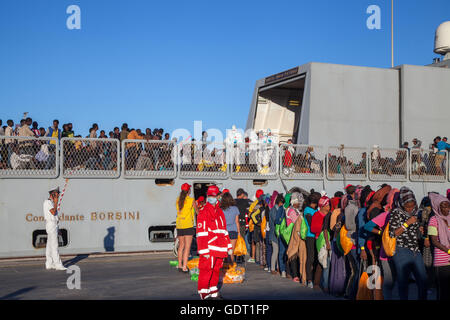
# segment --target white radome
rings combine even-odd
[[[435,47],[434,52],[438,54],[445,55],[450,52],[450,21],[448,21],[443,23],[438,27],[436,31],[435,42]]]

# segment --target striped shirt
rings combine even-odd
[[[450,265],[450,256],[447,252],[443,251],[440,249],[435,247],[434,250],[434,266],[446,266]],[[437,220],[435,216],[434,216],[430,218],[428,228],[428,235],[435,236],[439,239],[438,224]]]

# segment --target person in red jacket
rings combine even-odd
[[[228,233],[226,229],[226,222],[224,214],[220,207],[219,202],[217,198],[220,192],[217,186],[210,186],[207,191],[207,200],[206,204],[197,216],[197,247],[199,256],[199,266],[198,289],[201,299],[221,299],[217,287],[219,280],[220,270],[223,265],[223,259],[232,254],[232,247]]]

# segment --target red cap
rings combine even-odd
[[[256,191],[256,198],[259,199],[261,195],[265,194],[264,193],[263,190],[259,189]]]
[[[192,186],[186,183],[185,183],[181,186],[181,190],[184,191],[189,191],[191,187]]]
[[[201,196],[197,199],[198,202],[202,202],[206,199],[202,196]]]
[[[222,194],[229,193],[230,192],[229,189],[223,189]]]
[[[349,184],[343,189],[345,190],[350,187],[354,185]]]
[[[216,186],[209,186],[207,192],[207,196],[217,196],[220,192],[218,187]]]

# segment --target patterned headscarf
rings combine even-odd
[[[330,199],[328,197],[324,196],[322,197],[321,197],[318,203],[318,205],[319,209],[326,206],[328,204],[330,204]]]
[[[399,201],[400,206],[403,210],[405,205],[405,204],[411,201],[415,201],[417,205],[417,202],[415,196],[412,190],[407,187],[403,186],[400,190]]]
[[[300,203],[300,207],[302,207],[304,202],[304,198],[302,194],[297,192],[294,192],[291,196],[290,202],[291,204]]]

